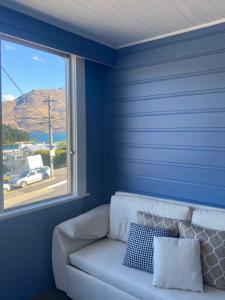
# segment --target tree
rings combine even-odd
[[[3,124],[2,127],[2,140],[3,144],[7,145],[14,144],[18,142],[21,142],[28,141],[29,137],[28,133],[25,131],[19,129],[13,128],[7,125]]]
[[[56,169],[61,168],[66,166],[67,156],[67,151],[65,150],[60,149],[56,149],[55,154],[55,156],[53,160],[54,164],[54,169]],[[46,166],[50,166],[50,159],[49,150],[39,150],[34,153],[36,156],[36,154],[40,154],[42,157],[43,164]]]

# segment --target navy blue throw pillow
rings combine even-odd
[[[158,237],[163,236],[167,237],[171,235],[168,229],[153,228],[135,223],[130,223],[130,229],[128,239],[127,247],[123,263],[123,265],[134,268],[147,271],[153,274],[153,262],[154,250],[153,243],[154,235]]]

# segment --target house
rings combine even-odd
[[[1,242],[0,259],[0,300],[15,300],[44,299],[36,296],[51,289],[49,298],[66,297],[65,293],[56,291],[51,259],[53,230],[57,226],[58,236],[65,229],[61,223],[90,211],[92,221],[94,208],[109,203],[112,195],[116,197],[116,213],[120,218],[117,228],[124,229],[122,236],[128,231],[123,226],[123,218],[127,221],[132,195],[128,194],[129,201],[124,200],[120,210],[117,204],[127,197],[116,192],[135,193],[135,202],[146,208],[148,197],[160,197],[164,202],[154,208],[165,207],[166,200],[186,206],[203,207],[210,212],[215,209],[214,222],[225,209],[225,52],[225,1],[215,0],[196,1],[178,0],[123,0],[100,0],[34,1],[20,0],[8,1],[0,0],[1,73],[1,80],[9,80],[12,87],[9,91],[5,81],[3,96],[13,101],[2,101],[2,114],[12,126],[28,131],[39,131],[43,126],[49,133],[49,144],[57,143],[54,133],[65,125],[66,133],[59,141],[67,141],[67,147],[58,154],[52,148],[43,165],[49,165],[54,177],[0,195],[0,238]],[[134,300],[139,298],[128,292],[134,292],[137,285],[130,285],[119,299],[113,286],[110,293],[106,294],[105,299]],[[81,281],[80,285],[90,292],[88,299],[104,296],[91,281],[86,285]],[[204,293],[193,293],[183,297],[177,296],[169,299],[205,299]],[[24,154],[29,155],[37,150],[37,144],[23,147]],[[67,165],[54,170],[63,155]],[[167,299],[166,289],[160,289],[160,299]],[[27,101],[14,101],[15,97],[21,97]],[[209,219],[207,213],[204,218],[206,226]],[[88,277],[88,272],[82,272],[82,278]],[[214,299],[221,300],[220,291]],[[185,218],[190,220],[187,207]],[[139,283],[145,276],[140,272]],[[106,256],[111,259],[116,251]],[[170,289],[167,293],[180,293]],[[46,146],[40,146],[39,150],[45,150]],[[105,205],[97,215],[105,211]],[[172,212],[168,207],[163,212]],[[61,283],[65,287],[65,276]],[[60,249],[66,250],[64,243]],[[105,259],[105,251],[100,258]],[[35,95],[29,92],[35,89]],[[224,266],[221,271],[224,277]]]
[[[12,165],[16,164],[19,159],[23,156],[21,151],[19,150],[15,150],[11,151],[9,150],[7,151],[3,151],[3,159],[4,171],[2,172],[6,173],[10,172]]]
[[[50,148],[43,144],[28,144],[26,145],[21,149],[23,153],[23,156],[28,156],[33,154],[38,151],[48,151],[49,149]]]

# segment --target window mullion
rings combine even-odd
[[[70,109],[69,114],[70,120],[69,118],[70,124],[69,123],[70,129],[70,148],[71,178],[71,190],[73,195],[77,195],[78,194],[77,187],[77,181],[78,177],[77,170],[77,142],[76,144],[77,138],[77,107],[76,86],[76,56],[72,55],[70,56],[69,69],[69,77],[70,79],[68,83],[69,83],[69,105]]]
[[[3,174],[3,145],[2,140],[3,142],[2,135],[2,75],[1,77],[2,72],[0,68],[0,71],[0,106],[1,106],[0,113],[0,122],[1,126],[0,135],[0,214],[3,214],[4,212],[4,201],[3,184],[3,180],[2,182]],[[1,62],[1,55],[2,51],[1,44],[2,46],[1,38],[0,41],[0,64],[2,67]]]
[[[76,153],[76,157],[77,187],[77,195],[81,196],[87,194],[86,187],[86,107],[85,102],[86,104],[85,85],[85,60],[80,57],[76,57],[75,78],[76,95],[75,99],[76,99]]]
[[[71,149],[70,147],[71,152],[72,180],[72,191],[74,195],[78,196],[82,196],[86,194],[86,123],[85,100],[85,61],[83,58],[71,55],[70,60],[70,117]]]

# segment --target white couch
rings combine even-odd
[[[136,220],[136,212],[139,210],[161,216],[192,221],[193,224],[214,229],[225,230],[225,211],[219,210],[207,209],[203,207],[192,207],[187,204],[182,204],[174,201],[120,192],[118,192],[112,197],[110,205],[103,205],[75,218],[71,219],[60,224],[55,228],[53,236],[52,258],[54,275],[57,288],[66,292],[69,297],[74,300],[99,300],[103,299],[112,300],[135,300],[139,299],[144,300],[172,300],[176,299],[183,300],[225,300],[225,291],[220,290],[205,285],[203,293],[192,292],[168,289],[158,289],[152,286],[152,275],[149,273],[126,267],[122,263],[126,247],[127,236],[130,222]]]

